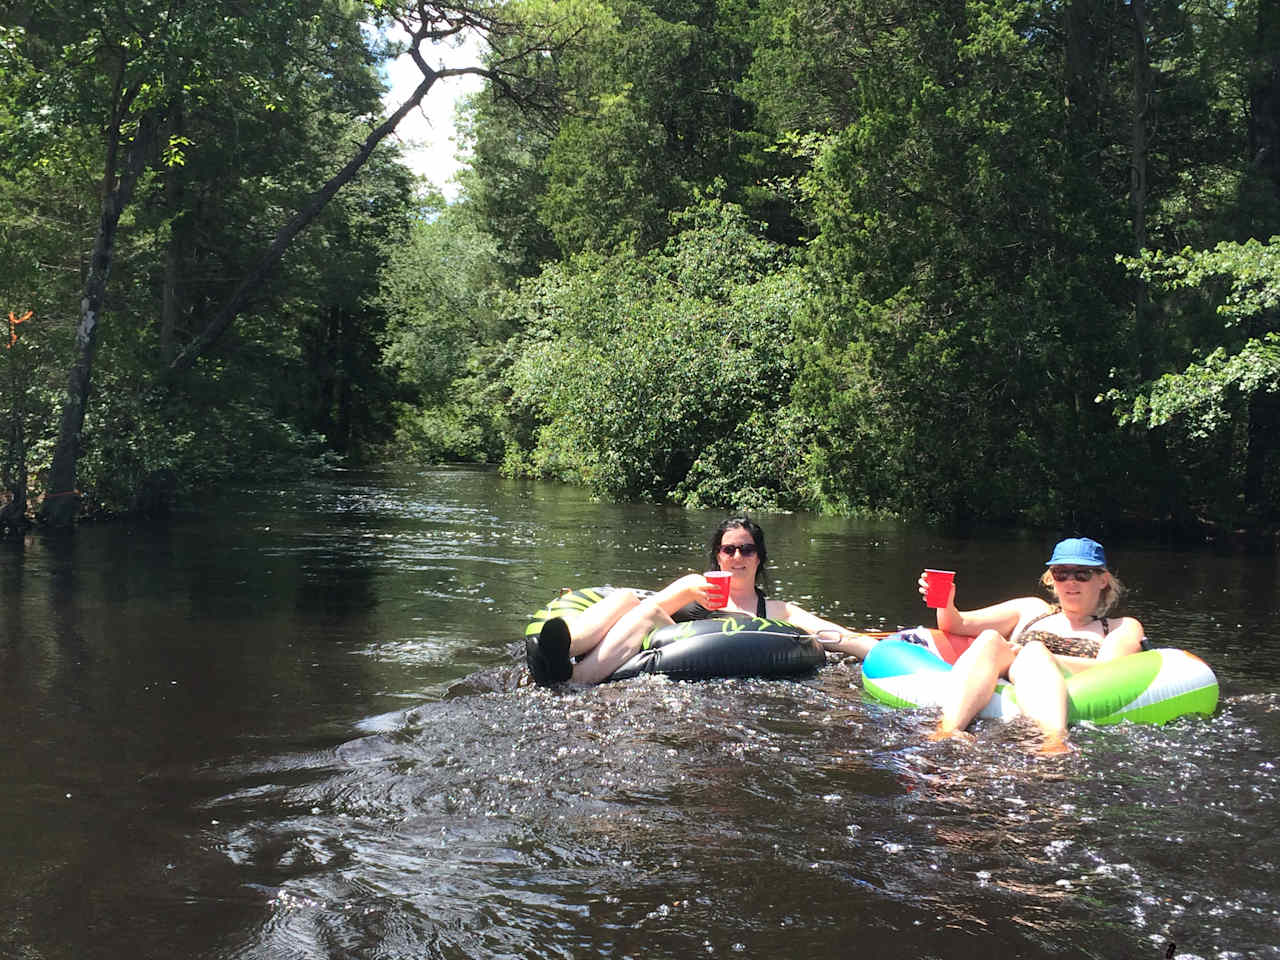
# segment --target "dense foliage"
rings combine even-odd
[[[512,424],[504,463],[511,472],[581,479],[604,497],[673,498],[690,506],[734,504],[745,507],[800,502],[802,446],[787,403],[796,368],[790,353],[790,319],[805,302],[804,280],[782,249],[756,236],[737,208],[709,202],[681,222],[684,229],[663,248],[638,257],[628,254],[580,254],[526,282],[505,309],[525,322],[512,347],[514,360],[508,375]]]
[[[0,104],[10,104],[1,132],[0,215],[23,231],[11,237],[22,272],[4,278],[5,307],[34,311],[19,341],[44,359],[29,374],[27,457],[46,507],[72,496],[87,510],[162,507],[174,490],[194,490],[229,474],[293,468],[331,448],[343,452],[390,430],[375,398],[392,390],[372,342],[383,321],[362,302],[375,293],[382,240],[411,216],[411,175],[384,149],[342,202],[331,204],[271,281],[261,284],[203,362],[175,378],[169,370],[210,325],[281,223],[293,214],[363,135],[361,118],[380,112],[380,88],[355,6],[316,0],[243,10],[217,3],[178,7],[126,0],[29,5],[4,26]],[[57,470],[59,444],[70,436],[63,461],[71,470]]]
[[[155,3],[151,0],[33,0],[0,13],[0,213],[7,225],[4,254],[14,268],[0,283],[8,307],[35,315],[23,332],[41,345],[10,365],[5,526],[22,526],[33,493],[43,521],[63,526],[84,510],[161,509],[174,498],[231,475],[300,470],[331,455],[357,456],[393,436],[403,389],[382,357],[386,311],[378,306],[380,269],[418,212],[411,173],[398,159],[392,132],[442,77],[477,72],[529,103],[539,103],[536,70],[521,74],[521,65],[432,67],[433,46],[479,30],[495,38],[519,36],[527,56],[548,56],[578,32],[536,2],[515,6],[481,0],[463,5],[387,0],[291,0],[271,5]],[[384,117],[380,64],[403,50],[418,67],[421,82]],[[586,3],[571,5],[579,22],[593,14]]]
[[[1197,535],[1222,524],[1261,530],[1280,524],[1280,261],[1273,236],[1280,233],[1280,0],[1208,0],[893,2],[886,0],[587,0],[444,7],[488,35],[488,83],[463,112],[470,161],[456,201],[415,193],[393,150],[381,146],[197,364],[178,362],[275,229],[362,138],[377,111],[379,47],[367,24],[427,6],[300,0],[247,13],[216,3],[164,18],[146,0],[76,1],[62,20],[40,2],[0,32],[0,197],[3,311],[34,310],[0,376],[9,422],[5,480],[15,499],[50,462],[66,369],[73,369],[104,185],[128,185],[135,146],[148,149],[121,215],[83,444],[81,486],[106,508],[124,507],[158,473],[191,486],[302,457],[381,455],[500,463],[510,473],[584,482],[599,496],[739,507],[775,506],[1089,528],[1128,526]]]

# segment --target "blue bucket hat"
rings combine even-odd
[[[1096,541],[1088,538],[1069,538],[1061,541],[1055,546],[1051,558],[1047,561],[1046,566],[1071,564],[1081,566],[1106,567],[1106,560],[1102,545]]]

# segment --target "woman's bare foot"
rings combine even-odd
[[[965,730],[952,728],[940,724],[928,737],[929,741],[957,740],[967,744],[972,744],[976,743],[976,736]]]
[[[1065,731],[1055,732],[1046,733],[1042,744],[1036,753],[1043,756],[1053,756],[1062,755],[1070,752],[1071,748]]]

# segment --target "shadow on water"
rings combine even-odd
[[[448,470],[340,476],[292,490],[236,491],[236,522],[217,509],[163,532],[89,528],[65,543],[36,539],[0,552],[3,822],[0,955],[22,958],[347,958],[804,956],[853,953],[930,957],[1214,957],[1280,957],[1280,843],[1274,829],[1280,713],[1275,562],[1107,544],[1133,591],[1128,607],[1163,644],[1191,647],[1218,669],[1225,700],[1216,717],[1156,727],[1077,728],[1070,756],[1036,759],[1020,724],[981,723],[975,745],[925,742],[930,717],[864,701],[856,662],[834,663],[804,682],[727,681],[679,685],[651,677],[596,688],[549,691],[520,685],[517,638],[527,615],[563,585],[609,582],[647,587],[704,564],[701,541],[719,516],[660,508],[593,504],[568,488],[503,481],[483,471]],[[791,515],[766,517],[777,593],[856,627],[912,625],[922,618],[912,583],[925,562],[946,556],[972,606],[1029,590],[1046,545],[1028,534],[959,542],[928,530]]]

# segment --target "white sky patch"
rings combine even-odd
[[[466,164],[466,159],[458,157],[459,146],[455,141],[455,106],[460,99],[483,88],[483,78],[471,75],[439,79],[433,86],[417,109],[409,113],[400,123],[396,133],[404,148],[404,160],[413,171],[431,181],[451,201],[457,198],[458,186],[450,181],[456,172]],[[406,53],[386,66],[386,76],[389,86],[383,101],[389,113],[404,102],[421,81],[421,73]],[[480,66],[481,40],[470,34],[462,46],[440,45],[423,50],[428,64],[438,67]]]

